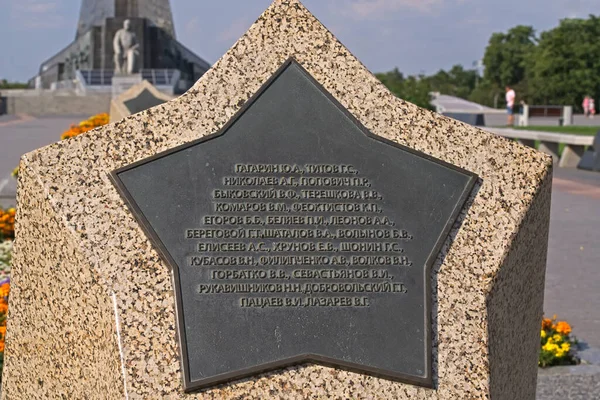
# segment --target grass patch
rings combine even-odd
[[[556,133],[562,133],[584,135],[588,135],[593,136],[600,130],[600,126],[529,126],[525,127],[521,126],[515,126],[514,129],[521,130],[540,131]]]

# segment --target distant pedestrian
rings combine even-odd
[[[590,97],[586,95],[583,100],[582,105],[584,116],[587,117],[589,116],[589,103]]]
[[[508,125],[513,127],[514,123],[514,105],[516,94],[514,90],[508,86],[505,87],[506,91],[506,99],[508,119]]]
[[[594,118],[595,112],[596,112],[595,108],[594,99],[591,97],[589,97],[589,116],[590,118]]]

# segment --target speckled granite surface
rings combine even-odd
[[[23,200],[19,204],[22,217],[17,222],[19,238],[14,247],[14,263],[11,275],[11,295],[9,312],[10,330],[7,340],[8,349],[5,354],[8,364],[3,385],[3,399],[63,398],[67,399],[82,398],[81,393],[102,393],[109,398],[122,398],[124,391],[114,316],[113,300],[105,285],[98,285],[98,274],[88,261],[83,259],[78,249],[78,244],[72,232],[65,228],[63,216],[59,216],[43,194],[46,190],[41,186],[29,167],[21,163],[20,174],[21,182],[26,182],[18,193],[18,199],[28,199],[26,208]]]
[[[541,318],[551,179],[551,158],[510,141],[421,109],[394,97],[296,0],[277,0],[223,58],[185,95],[173,101],[80,136],[24,155],[21,167],[28,172],[20,177],[15,276],[8,327],[6,368],[1,391],[6,399],[59,398],[65,392],[66,398],[263,399],[269,398],[440,399],[534,399],[539,322]],[[342,104],[374,133],[479,174],[482,179],[441,252],[433,269],[435,389],[426,389],[315,365],[299,366],[187,395],[182,390],[170,275],[108,179],[107,173],[114,169],[213,132],[226,123],[246,100],[292,55]],[[68,336],[79,339],[69,346],[61,339]],[[62,274],[57,283],[50,279],[56,273]]]

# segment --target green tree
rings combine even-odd
[[[600,99],[600,18],[590,14],[589,19],[562,19],[558,27],[541,34],[539,43],[530,62],[528,74],[533,97],[537,103],[552,105],[573,105],[580,111],[584,95],[591,95],[596,99]]]
[[[463,98],[468,98],[475,88],[478,77],[476,70],[468,70],[460,65],[455,65],[448,71],[440,70],[436,74],[429,76],[422,75],[405,77],[397,68],[389,72],[376,74],[377,77],[388,89],[399,97],[405,100],[427,109],[434,109],[430,103],[430,92],[438,92]]]
[[[25,83],[15,82],[10,82],[5,79],[0,79],[0,89],[12,89],[27,88],[29,84]]]
[[[376,76],[390,91],[400,98],[424,108],[433,109],[430,103],[430,88],[428,80],[423,75],[406,77],[396,68],[389,72],[376,74]]]
[[[429,104],[429,92],[438,92],[463,98],[485,105],[495,107],[502,107],[504,103],[505,86],[511,86],[517,92],[517,101],[524,100],[531,105],[573,105],[579,111],[584,95],[592,95],[600,105],[600,17],[592,15],[585,19],[562,19],[557,27],[543,33],[537,38],[533,27],[519,25],[504,33],[495,33],[491,36],[483,58],[485,69],[484,78],[478,81],[477,72],[457,65],[446,71],[441,70],[430,76],[405,76],[397,69],[377,76],[393,93],[406,100],[423,107],[432,108]]]
[[[536,47],[537,40],[533,27],[520,25],[511,29],[506,33],[493,33],[484,54],[483,61],[485,68],[484,79],[490,87],[501,88],[519,85],[519,91],[523,96],[527,96],[527,70],[532,54]]]
[[[471,101],[485,106],[492,107],[497,107],[504,102],[504,97],[505,89],[497,86],[488,81],[484,80],[468,95],[467,99]]]
[[[428,82],[431,91],[439,92],[445,94],[464,98],[468,98],[472,91],[475,89],[478,75],[476,70],[466,70],[462,65],[455,65],[448,71],[441,70],[429,77],[425,78]]]

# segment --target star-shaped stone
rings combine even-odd
[[[173,273],[185,390],[189,391],[299,363],[313,362],[424,386],[432,386],[430,269],[476,180],[476,175],[370,133],[294,60],[289,60],[219,132],[114,171],[111,177],[140,224]]]
[[[159,105],[165,102],[166,100],[155,97],[148,89],[144,89],[137,97],[131,99],[123,102],[131,114],[134,114]]]

